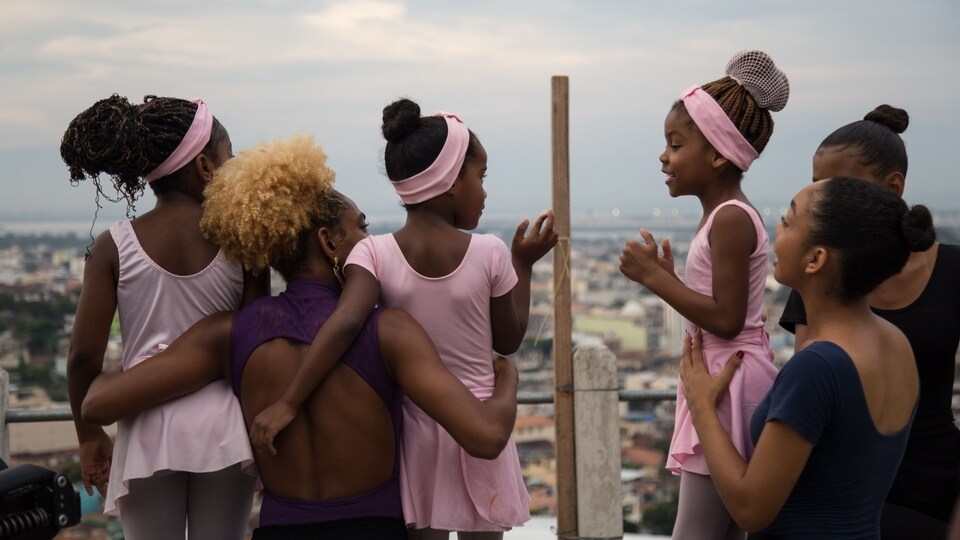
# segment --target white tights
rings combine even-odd
[[[203,540],[209,539],[240,540],[246,537],[256,482],[256,478],[241,472],[238,464],[213,473],[162,472],[148,478],[131,480],[129,493],[118,501],[124,535],[127,540],[165,540],[189,538]]]

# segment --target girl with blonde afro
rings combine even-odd
[[[81,409],[85,421],[102,424],[184,394],[220,377],[229,380],[240,403],[247,429],[263,409],[277,400],[291,382],[313,338],[335,309],[341,289],[336,266],[367,233],[365,217],[352,201],[332,188],[334,176],[321,149],[308,137],[295,137],[242,152],[219,171],[205,206],[204,232],[220,244],[229,256],[259,271],[272,266],[287,282],[286,290],[277,297],[263,298],[237,312],[217,314],[200,321],[162,353],[121,374],[103,374],[95,380]],[[517,370],[506,359],[495,360],[496,386],[491,397],[481,402],[441,364],[437,351],[422,328],[407,314],[399,310],[376,308],[335,367],[303,403],[302,413],[275,440],[275,453],[254,451],[265,489],[255,539],[340,538],[406,539],[399,489],[399,460],[402,396],[406,396],[434,418],[472,456],[488,459],[497,456],[508,442],[516,415]]]

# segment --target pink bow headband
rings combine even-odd
[[[175,150],[158,166],[143,178],[149,183],[175,172],[188,163],[202,151],[210,139],[213,122],[213,116],[201,98],[193,101],[199,106],[189,129]]]
[[[759,155],[755,148],[748,142],[716,101],[698,86],[693,86],[681,93],[680,98],[683,102],[689,115],[711,145],[722,155],[734,164],[742,171],[746,172],[752,163]]]
[[[443,117],[447,125],[447,136],[443,147],[434,162],[422,172],[402,180],[392,182],[394,188],[404,204],[416,204],[434,198],[450,189],[458,176],[463,164],[469,143],[469,130],[457,116],[447,113],[441,112],[436,115]]]

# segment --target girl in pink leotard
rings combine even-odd
[[[394,233],[361,240],[344,264],[345,287],[335,312],[317,335],[298,373],[282,399],[258,415],[250,431],[253,444],[271,452],[273,436],[293,418],[298,407],[335,363],[376,304],[407,310],[420,323],[437,346],[444,364],[481,400],[489,396],[494,384],[491,356],[516,352],[524,336],[528,320],[532,266],[558,242],[549,211],[539,216],[528,236],[526,219],[518,227],[510,249],[495,235],[466,233],[478,226],[486,195],[483,184],[488,156],[477,138],[455,115],[443,114],[421,117],[419,105],[404,98],[384,108],[382,130],[387,142],[384,155],[386,171],[407,212],[406,224]],[[447,538],[450,531],[458,531],[461,538],[501,538],[503,531],[522,524],[529,518],[528,499],[513,440],[495,460],[470,458],[449,435],[409,400],[405,400],[401,476],[401,494],[405,521],[413,538]]]
[[[778,111],[786,104],[789,91],[787,79],[766,54],[757,50],[738,53],[728,64],[725,78],[685,90],[667,115],[664,128],[667,146],[660,158],[670,196],[693,195],[700,200],[704,213],[687,257],[684,283],[675,276],[669,242],[664,240],[662,257],[651,233],[641,229],[642,241],[628,241],[621,256],[621,272],[662,298],[688,320],[688,331],[702,329],[704,356],[712,372],[719,372],[733,354],[743,355],[743,363],[724,398],[718,403],[718,413],[739,453],[748,459],[753,448],[749,435],[750,416],[777,376],[763,321],[763,298],[770,243],[761,219],[740,187],[743,174],[764,149],[774,129],[769,110]],[[674,539],[724,538],[744,538],[744,531],[731,519],[712,484],[706,462],[683,395],[682,383],[678,383],[676,421],[666,468],[681,476],[679,504]]]

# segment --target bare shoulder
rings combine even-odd
[[[755,227],[750,212],[756,212],[752,207],[746,208],[731,204],[722,207],[715,213],[710,233],[711,239],[720,238],[729,241],[734,241],[755,244]]]

